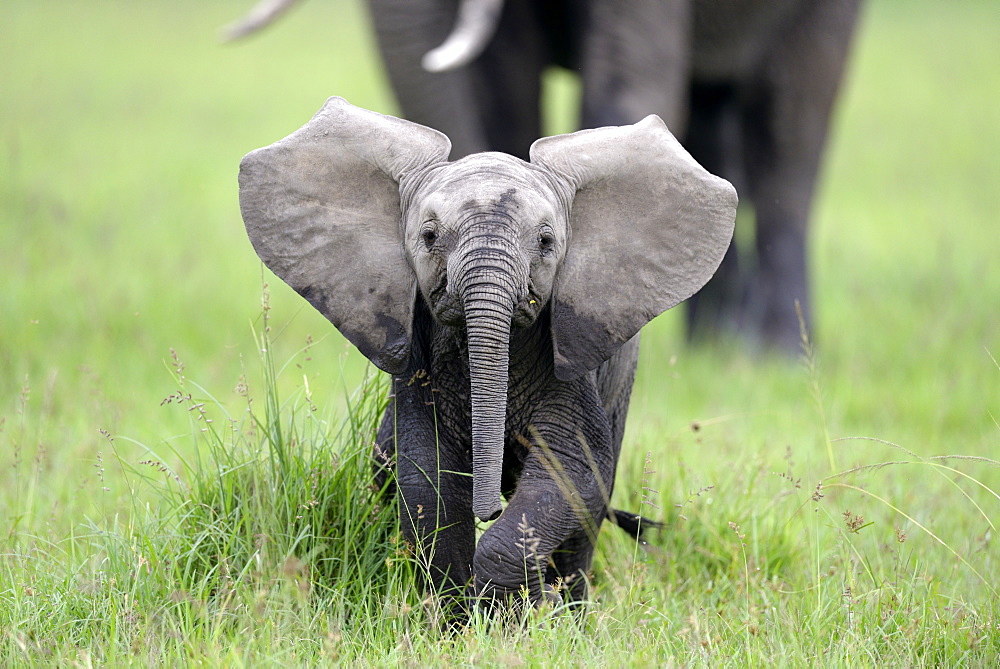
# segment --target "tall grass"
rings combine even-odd
[[[174,551],[183,582],[194,584],[199,599],[233,588],[240,578],[259,576],[278,567],[307,593],[313,581],[328,589],[327,597],[345,602],[344,612],[373,605],[381,606],[388,587],[386,566],[400,552],[395,535],[395,505],[372,483],[370,450],[386,397],[382,377],[370,376],[350,399],[345,420],[318,417],[307,388],[289,400],[279,396],[266,319],[259,338],[263,388],[256,398],[263,406],[254,408],[254,396],[244,381],[237,391],[247,399],[247,408],[241,419],[224,415],[218,425],[212,417],[211,396],[189,382],[180,382],[180,389],[166,400],[186,408],[194,417],[202,438],[191,484],[170,487],[169,503],[178,510],[178,528],[183,546]],[[144,461],[159,467],[159,461]]]
[[[157,662],[184,657],[186,643],[241,647],[248,627],[267,629],[261,639],[274,642],[272,624],[282,622],[278,634],[323,628],[320,638],[333,630],[386,618],[387,609],[406,609],[415,589],[405,547],[398,541],[395,501],[373,485],[370,449],[386,401],[383,377],[370,375],[348,399],[347,414],[328,416],[313,403],[307,384],[287,398],[279,391],[278,378],[308,365],[309,345],[277,370],[273,357],[268,308],[254,337],[260,356],[240,379],[235,392],[246,402],[237,415],[186,375],[182,361],[175,354],[172,373],[177,389],[162,401],[189,417],[192,458],[173,448],[162,455],[133,442],[147,452],[138,461],[117,457],[123,438],[104,433],[106,449],[96,464],[100,496],[108,469],[118,469],[133,507],[123,514],[103,512],[63,538],[51,541],[13,524],[3,556],[8,585],[0,609],[3,655],[9,659],[58,658],[85,648],[101,664],[125,656]],[[18,484],[29,487],[39,481],[38,473],[17,475]]]
[[[100,503],[64,537],[12,523],[1,559],[4,586],[0,594],[0,660],[9,663],[61,662],[162,664],[204,660],[217,664],[362,662],[376,664],[518,663],[544,657],[546,664],[612,663],[757,664],[779,657],[783,663],[978,664],[1000,657],[1000,611],[992,575],[999,566],[991,544],[1000,497],[978,474],[1000,464],[984,457],[922,457],[895,444],[877,443],[896,456],[831,474],[795,462],[794,449],[786,449],[780,470],[749,453],[719,469],[682,465],[657,472],[649,453],[638,470],[624,460],[615,503],[665,520],[666,526],[641,545],[610,527],[599,535],[591,601],[582,620],[542,608],[511,628],[477,615],[466,629],[448,635],[437,622],[434,600],[420,589],[419,569],[399,533],[395,500],[373,485],[371,445],[387,398],[382,376],[369,376],[345,401],[347,410],[327,413],[314,403],[308,381],[312,342],[280,364],[275,361],[267,290],[264,309],[252,335],[257,357],[248,360],[229,403],[191,379],[179,355],[170,360],[175,389],[162,402],[189,419],[188,448],[166,441],[160,454],[126,438],[105,433],[89,495],[104,496],[115,478],[126,486],[126,510]],[[928,507],[898,498],[880,479],[901,467],[925,470],[945,483],[947,515],[927,518]],[[710,424],[688,428],[701,449],[724,447]],[[15,482],[24,492],[38,485],[45,474],[18,462]],[[952,516],[983,532],[969,537],[948,530]],[[823,383],[809,364],[800,372],[803,389]],[[284,392],[282,378],[302,379]]]

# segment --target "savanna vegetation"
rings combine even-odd
[[[1000,656],[997,525],[1000,521],[1000,157],[1000,6],[991,1],[871,0],[865,13],[827,157],[812,244],[818,330],[804,334],[801,360],[775,359],[733,341],[691,346],[683,341],[679,309],[648,326],[614,502],[667,523],[640,547],[612,527],[602,531],[593,576],[593,602],[582,620],[543,608],[511,628],[478,619],[456,635],[440,633],[433,604],[415,586],[417,568],[397,534],[394,504],[371,489],[367,456],[387,384],[311,307],[262,269],[245,236],[236,201],[236,169],[242,154],[291,133],[332,94],[385,113],[395,110],[359,0],[311,0],[265,34],[239,45],[219,45],[216,28],[242,13],[251,2],[7,2],[0,9],[0,661],[1,665],[417,665],[421,666],[922,665],[995,666]],[[550,131],[570,130],[574,80],[554,71],[548,91]]]

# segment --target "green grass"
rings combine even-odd
[[[1000,426],[1000,236],[1000,123],[1000,10],[994,2],[872,1],[867,9],[828,154],[812,243],[817,319],[813,351],[805,363],[765,358],[732,342],[689,348],[680,337],[680,314],[669,313],[648,326],[614,502],[668,522],[645,551],[611,528],[602,532],[594,572],[594,602],[584,624],[543,611],[513,631],[477,621],[466,633],[444,637],[429,622],[436,614],[414,586],[416,569],[397,538],[393,506],[369,488],[367,453],[385,385],[327,322],[260,267],[242,229],[236,198],[236,170],[241,155],[291,132],[333,93],[380,112],[394,109],[359,2],[306,2],[272,30],[242,45],[218,45],[215,31],[252,2],[44,3],[10,0],[0,10],[0,381],[0,665],[155,664],[590,665],[994,665],[1000,655],[997,535]],[[568,130],[573,82],[554,76],[549,127]]]

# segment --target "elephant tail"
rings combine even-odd
[[[624,511],[617,509],[609,509],[608,514],[608,519],[635,539],[642,545],[647,545],[648,542],[644,539],[645,532],[651,529],[662,529],[665,527],[664,523],[652,520],[637,514]]]

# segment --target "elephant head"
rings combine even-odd
[[[424,126],[353,107],[341,98],[331,98],[309,123],[285,139],[246,155],[240,167],[240,202],[249,237],[264,263],[319,310],[380,369],[403,374],[409,361],[415,301],[419,293],[440,326],[464,329],[467,336],[473,425],[473,510],[481,520],[499,515],[510,329],[530,326],[549,307],[555,377],[568,382],[596,368],[652,318],[695,293],[713,274],[731,240],[737,197],[731,185],[700,168],[655,115],[631,126],[597,129],[538,140],[532,147],[530,163],[500,153],[482,153],[449,163],[450,142],[445,135]]]

